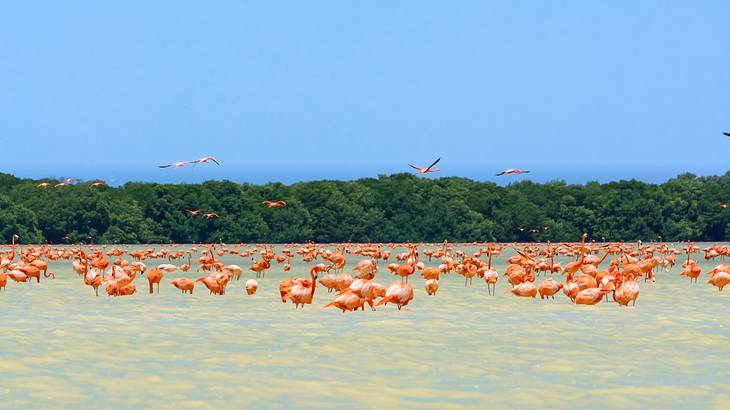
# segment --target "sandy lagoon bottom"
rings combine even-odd
[[[58,279],[29,284],[8,283],[7,291],[0,293],[0,408],[326,408],[533,408],[537,407],[592,408],[730,408],[730,290],[721,293],[706,284],[705,271],[721,261],[704,263],[701,283],[690,285],[677,271],[659,273],[656,284],[642,285],[637,307],[623,309],[610,302],[591,307],[572,305],[562,294],[553,301],[519,299],[505,292],[508,285],[501,277],[494,297],[488,296],[483,281],[465,289],[462,277],[451,275],[443,278],[437,297],[425,296],[422,278],[411,278],[417,294],[411,305],[400,312],[389,306],[380,310],[343,314],[337,310],[320,308],[334,296],[319,288],[313,304],[298,312],[278,300],[277,285],[286,276],[277,265],[260,283],[258,294],[246,297],[242,281],[231,284],[225,297],[213,297],[200,285],[193,296],[182,295],[167,282],[182,273],[166,275],[160,295],[146,295],[146,281],[137,281],[139,293],[128,298],[95,297],[65,262],[50,265]],[[396,280],[382,268],[375,281],[388,285]],[[307,266],[295,262],[292,273],[303,277]],[[225,262],[248,266],[248,261],[227,255]]]

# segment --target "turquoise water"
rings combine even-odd
[[[417,293],[412,303],[400,312],[390,305],[379,310],[343,314],[339,310],[320,308],[335,297],[318,287],[314,303],[299,311],[279,301],[278,282],[288,276],[306,276],[307,265],[297,259],[290,274],[274,263],[255,296],[246,296],[243,283],[256,274],[247,271],[239,282],[231,282],[224,297],[213,296],[199,283],[194,295],[182,295],[168,283],[173,277],[198,277],[194,272],[166,274],[160,294],[148,295],[145,278],[137,278],[138,293],[126,298],[96,297],[66,261],[50,264],[58,279],[26,284],[9,283],[5,292],[0,292],[0,381],[0,408],[322,408],[326,407],[349,408],[533,408],[537,407],[596,408],[728,408],[730,403],[730,295],[706,284],[707,270],[723,261],[702,262],[703,274],[695,286],[679,275],[679,265],[671,273],[658,272],[656,284],[642,284],[636,307],[622,308],[611,302],[587,307],[573,305],[562,293],[553,301],[517,298],[506,292],[508,284],[501,275],[495,297],[488,296],[485,284],[477,278],[465,289],[462,276],[443,276],[437,297],[426,296],[421,277],[410,277]],[[375,281],[387,286],[397,280],[382,265]],[[223,261],[247,267],[251,259],[227,255]],[[349,254],[347,271],[360,259]],[[496,265],[503,272],[504,256]],[[146,261],[149,267],[164,262]]]

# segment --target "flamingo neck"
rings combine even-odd
[[[313,301],[313,298],[317,284],[316,281],[315,276],[312,270],[310,270],[310,276],[312,280],[312,288],[310,292],[310,294]]]

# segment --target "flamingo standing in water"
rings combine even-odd
[[[414,297],[414,292],[412,286],[405,282],[396,282],[387,289],[385,296],[380,300],[376,306],[385,305],[383,304],[391,303],[395,304],[400,311],[403,306],[407,306]]]
[[[613,298],[619,305],[623,306],[627,306],[631,301],[634,306],[639,294],[639,288],[638,284],[633,276],[629,276],[627,280],[624,282],[614,291]]]
[[[343,313],[347,311],[353,311],[363,307],[364,311],[364,304],[367,303],[373,308],[373,303],[371,299],[362,297],[362,296],[353,290],[348,288],[338,294],[336,298],[332,301],[323,306],[323,308],[334,307],[341,309]]]
[[[722,291],[725,286],[730,283],[730,273],[720,270],[715,272],[707,283],[714,286],[718,287],[718,291]]]
[[[497,270],[492,267],[492,259],[494,250],[490,248],[487,250],[488,254],[488,265],[486,270],[483,274],[485,281],[487,285],[489,295],[494,296],[496,291],[496,284],[498,280],[499,276]]]
[[[154,293],[153,289],[153,285],[157,283],[157,292],[159,295],[160,287],[160,283],[163,278],[164,274],[163,275],[163,270],[159,268],[154,268],[149,270],[146,274],[149,285],[149,295]],[[174,265],[170,265],[175,269]],[[164,265],[159,265],[162,266]]]
[[[537,294],[537,289],[533,282],[527,281],[516,285],[509,291],[516,296],[523,297],[530,297],[534,298]]]
[[[589,288],[579,291],[575,297],[575,304],[594,305],[600,302],[610,289],[606,286],[599,288]]]
[[[438,290],[439,286],[439,281],[436,279],[430,279],[425,281],[425,289],[428,295],[430,296],[434,296]]]
[[[544,298],[550,297],[554,300],[554,295],[558,292],[563,288],[563,284],[556,281],[551,277],[540,284],[538,288],[538,291],[540,294],[541,299],[546,299]]]
[[[98,288],[102,282],[102,278],[99,272],[95,271],[89,267],[88,259],[86,255],[83,251],[80,251],[79,260],[79,269],[83,269],[83,276],[84,284],[93,288],[96,296],[98,297]]]
[[[195,283],[196,282],[188,278],[176,278],[170,282],[173,286],[180,290],[182,294],[188,293],[193,294]]]
[[[245,288],[248,295],[253,295],[256,293],[258,286],[258,282],[254,279],[249,279],[245,284]]]
[[[311,280],[299,277],[287,279],[280,282],[279,288],[282,302],[284,303],[288,300],[295,304],[295,308],[304,307],[305,304],[311,304],[316,289],[318,273],[326,270],[326,266],[323,264],[314,265],[309,271]]]

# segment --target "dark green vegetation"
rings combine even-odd
[[[723,241],[730,238],[730,210],[719,207],[730,199],[730,175],[729,171],[724,176],[700,177],[685,173],[662,184],[649,184],[633,180],[602,184],[568,185],[562,182],[540,184],[527,181],[502,187],[490,182],[480,182],[459,178],[426,179],[403,174],[347,182],[323,181],[300,183],[288,186],[276,183],[257,186],[226,181],[210,181],[200,184],[128,183],[119,188],[101,187],[91,189],[86,182],[70,187],[39,189],[36,181],[0,174],[0,240],[8,242],[13,233],[19,233],[22,243],[52,242],[158,243],[163,242],[193,243],[214,241],[255,243],[367,241],[530,241],[576,241],[584,230],[595,240],[664,240]],[[218,213],[220,218],[207,220],[187,213],[186,208]],[[268,209],[260,203],[267,199],[290,201],[286,208]]]

